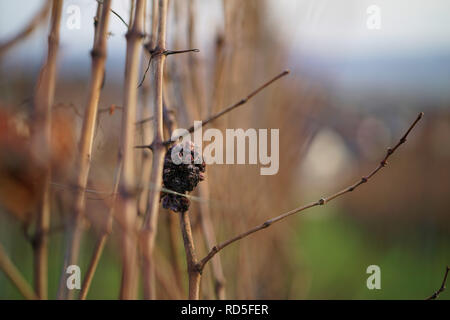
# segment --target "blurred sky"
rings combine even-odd
[[[334,53],[348,53],[349,49],[366,54],[375,54],[381,52],[412,52],[450,49],[450,28],[448,18],[450,10],[450,1],[446,0],[324,0],[267,0],[269,11],[268,18],[277,24],[277,31],[286,41],[294,46],[307,46],[311,50],[325,51],[334,46]],[[0,38],[14,34],[40,7],[44,0],[29,0],[25,1],[0,1]],[[91,42],[89,29],[92,25],[92,16],[95,11],[96,5],[95,0],[73,0],[64,2],[65,10],[71,5],[80,5],[82,21],[80,30],[70,30],[69,34],[62,31],[62,36],[70,34],[70,40],[75,45],[83,44],[89,46]],[[220,17],[221,0],[196,0],[202,17],[210,18],[201,20],[210,27],[199,28],[200,32],[210,30],[214,31],[219,22],[215,21]],[[378,31],[369,31],[366,26],[367,15],[366,10],[371,5],[377,5],[381,8],[382,28]],[[112,7],[126,19],[130,1],[123,0],[115,0]],[[120,21],[113,20],[109,29],[116,34],[121,34],[124,30]]]
[[[311,50],[316,50],[323,54],[332,48],[332,54],[347,54],[351,51],[364,55],[385,54],[407,54],[450,49],[450,30],[448,14],[450,10],[450,1],[446,0],[320,0],[278,0],[268,2],[273,9],[273,19],[279,22],[279,31],[286,36],[286,41],[294,41],[293,46],[306,46]],[[366,11],[370,5],[377,5],[381,10],[381,29],[374,31],[367,28],[366,23],[368,15]],[[292,30],[296,36],[292,38]]]
[[[369,92],[390,91],[395,94],[413,94],[442,104],[450,101],[450,73],[450,26],[448,15],[450,8],[450,0],[267,0],[266,21],[276,37],[285,43],[290,52],[290,68],[300,65],[304,73],[326,82],[336,94],[346,96]],[[72,0],[64,2],[64,11],[61,34],[61,72],[70,74],[74,77],[86,77],[90,67],[89,51],[92,45],[92,18],[95,14],[96,0]],[[18,31],[42,5],[42,0],[0,1],[0,39],[5,39]],[[222,0],[196,0],[199,19],[197,29],[200,49],[205,56],[214,44],[213,37],[222,24]],[[39,69],[46,47],[46,28],[40,28],[29,40],[10,51],[4,67],[16,68],[18,64],[25,68]],[[109,47],[107,69],[110,75],[115,73],[117,81],[121,81],[125,51],[124,34],[127,28],[116,17],[112,16],[109,30],[114,34],[109,39]],[[370,5],[377,5],[381,10],[381,30],[369,30],[366,25],[368,15],[366,11]],[[78,5],[81,10],[81,29],[72,31],[67,27],[68,9],[69,5]],[[130,1],[115,0],[112,7],[127,20]],[[169,23],[169,36],[171,31]]]

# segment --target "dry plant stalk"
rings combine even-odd
[[[206,110],[204,101],[205,93],[205,89],[202,84],[198,60],[196,56],[189,56],[189,69],[190,81],[192,88],[192,98],[187,101],[192,101],[194,105],[188,106],[187,112],[191,111],[191,122],[193,116],[197,119],[202,114],[210,115],[210,108]],[[211,250],[216,242],[216,238],[213,224],[211,220],[211,215],[209,202],[205,201],[199,204],[199,213],[202,235],[208,251]],[[220,256],[218,254],[212,261],[211,267],[213,279],[214,292],[217,299],[222,300],[226,299],[225,282]],[[195,3],[191,0],[188,4],[188,47],[195,47],[195,29],[197,21],[194,16],[195,8]],[[198,186],[198,193],[201,199],[209,199],[209,182],[207,179]]]
[[[199,300],[201,274],[204,267],[202,263],[197,261],[191,228],[189,215],[185,212],[180,213],[180,224],[186,255],[188,269],[189,285],[189,299],[194,300]],[[214,115],[209,117],[201,123],[203,126],[215,120],[229,112],[247,103],[252,98],[270,85],[290,73],[289,70],[285,70],[259,87],[244,98]],[[167,140],[163,143],[166,145],[173,143],[171,140]],[[193,132],[195,128],[192,126],[187,132]],[[216,274],[216,281],[223,279],[217,278],[218,274]],[[212,238],[210,233],[209,237]]]
[[[79,297],[80,300],[85,300],[100,259],[103,252],[108,238],[112,231],[112,228],[115,210],[115,205],[118,193],[118,189],[122,170],[122,158],[120,154],[115,175],[115,179],[110,208],[106,222],[105,228],[97,240],[90,262],[84,278]]]
[[[399,147],[401,145],[406,142],[408,136],[411,131],[422,118],[423,116],[423,112],[421,112],[398,142],[393,148],[388,148],[385,156],[376,168],[366,176],[362,177],[360,180],[346,188],[332,195],[322,198],[317,201],[294,209],[266,221],[260,225],[253,228],[215,246],[213,248],[199,263],[197,267],[201,271],[209,260],[216,254],[227,246],[256,232],[267,228],[276,223],[290,216],[316,206],[324,205],[333,200],[345,194],[353,191],[361,185],[367,182],[379,171],[387,165],[387,160]]]
[[[0,243],[0,268],[11,281],[23,296],[26,299],[31,300],[35,300],[40,298],[37,295],[17,268],[7,255],[2,245]]]
[[[141,175],[140,186],[142,191],[140,194],[138,205],[138,211],[140,215],[144,216],[146,212],[148,201],[148,191],[150,184],[150,178],[152,162],[150,151],[144,151],[142,155],[143,159],[141,169]],[[152,11],[150,37],[149,42],[145,45],[146,49],[145,51],[148,59],[151,60],[151,55],[150,51],[153,50],[156,45],[158,24],[158,0],[152,0]],[[150,106],[146,106],[150,87],[149,81],[143,83],[142,87],[143,91],[144,104],[142,113],[143,119],[148,119],[151,117]],[[150,143],[151,135],[151,123],[145,123],[149,121],[142,122],[143,144]]]
[[[442,292],[445,291],[446,287],[446,284],[449,272],[450,272],[450,267],[448,266],[446,266],[446,270],[445,271],[443,280],[439,289],[435,292],[429,297],[425,300],[433,300],[437,299]]]
[[[159,0],[158,31],[156,47],[152,51],[153,56],[152,61],[154,73],[153,75],[154,95],[154,110],[153,114],[154,120],[154,132],[152,164],[152,168],[150,180],[152,187],[149,194],[147,211],[143,226],[140,235],[140,247],[142,251],[142,257],[144,296],[145,299],[155,299],[154,280],[154,272],[155,265],[153,257],[153,252],[157,228],[160,191],[160,187],[162,184],[163,161],[165,153],[165,148],[163,144],[163,75],[164,71],[166,38],[167,0]]]
[[[251,99],[263,90],[281,78],[289,74],[290,72],[289,70],[285,70],[253,91],[248,95],[232,105],[228,107],[217,113],[202,120],[201,127],[205,126],[211,122],[223,116],[229,112],[247,103]],[[148,148],[152,150],[154,149],[154,143],[150,144],[151,145],[146,145],[136,146],[136,148],[142,148],[140,149]],[[162,145],[169,146],[175,142],[170,139],[168,139],[164,141],[163,140]],[[188,130],[189,133],[193,133],[196,128],[197,127],[191,126]]]
[[[50,29],[48,40],[48,51],[47,60],[40,73],[36,91],[34,104],[35,110],[35,116],[33,146],[33,155],[37,157],[44,155],[43,161],[45,161],[45,176],[43,181],[42,192],[38,210],[36,228],[36,233],[32,243],[33,247],[34,261],[34,285],[37,296],[41,299],[47,299],[48,293],[48,231],[50,224],[50,207],[51,203],[50,190],[51,173],[50,156],[51,152],[50,148],[51,140],[51,114],[54,97],[56,78],[56,74],[59,40],[59,31],[61,22],[62,0],[54,0],[52,4],[52,11]]]
[[[189,215],[188,216],[188,212],[179,212],[180,220],[180,226],[184,244],[185,248],[187,262],[189,282],[189,299],[193,300],[197,300],[199,299],[201,272],[198,268],[198,263],[195,251],[195,248],[192,233]]]
[[[145,0],[136,0],[133,21],[126,35],[127,43],[124,96],[121,141],[121,150],[123,157],[123,170],[119,188],[120,192],[118,221],[120,221],[123,233],[122,238],[122,257],[123,261],[122,280],[120,294],[120,299],[133,299],[136,297],[137,283],[137,252],[136,225],[137,211],[136,190],[134,172],[135,163],[134,151],[135,127],[137,103],[137,84],[138,82],[141,47],[144,35],[144,18]]]
[[[239,240],[243,239],[252,234],[267,228],[276,223],[290,216],[310,208],[323,205],[345,194],[353,191],[361,185],[367,182],[378,172],[387,165],[387,160],[402,144],[406,142],[407,137],[416,125],[423,117],[423,113],[420,113],[405,133],[393,148],[388,148],[385,156],[374,170],[366,176],[362,177],[360,180],[346,188],[334,194],[311,203],[297,208],[282,214],[266,221],[260,225],[253,228],[215,246],[211,250],[204,258],[198,262],[195,253],[195,249],[190,226],[189,217],[186,213],[180,214],[180,222],[185,246],[189,277],[189,299],[199,300],[200,281],[202,272],[206,264],[220,251],[231,244]]]
[[[84,216],[85,204],[85,190],[87,185],[91,160],[92,147],[94,138],[96,119],[98,111],[98,105],[105,69],[105,65],[107,49],[107,38],[109,17],[111,4],[111,0],[104,0],[102,3],[98,2],[98,6],[102,6],[101,15],[98,24],[98,32],[95,33],[93,49],[91,53],[92,58],[91,79],[88,96],[87,105],[84,116],[77,161],[77,172],[76,183],[77,189],[75,199],[73,215],[71,216],[72,222],[68,224],[69,228],[68,240],[63,270],[61,276],[58,295],[58,299],[64,299],[68,297],[68,292],[65,285],[65,271],[67,266],[75,264],[78,258],[82,233],[82,224]]]
[[[169,235],[169,246],[171,262],[171,266],[173,271],[173,275],[175,278],[176,284],[180,292],[183,292],[183,282],[181,270],[180,265],[181,265],[180,261],[178,239],[178,235],[177,216],[172,212],[169,214],[165,215],[165,220],[167,228]],[[170,90],[164,90],[163,95],[163,120],[166,132],[168,136],[172,135],[174,129],[178,127],[177,120],[175,116],[175,112],[172,107],[171,94]],[[165,84],[168,82],[167,77],[163,80],[165,80]],[[169,84],[165,86],[169,89]]]
[[[209,202],[205,201],[199,204],[201,224],[203,236],[205,240],[207,246],[207,250],[211,250],[214,246],[216,242],[215,232],[211,218],[210,206]],[[226,280],[224,275],[221,261],[219,255],[212,258],[211,264],[211,268],[213,276],[214,284],[214,288],[215,294],[217,299],[222,300],[226,300],[226,293],[225,286]],[[206,180],[199,185],[199,194],[200,198],[205,199],[209,199],[209,187]]]

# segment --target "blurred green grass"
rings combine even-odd
[[[325,299],[424,299],[438,289],[442,281],[446,264],[450,264],[450,239],[446,233],[423,232],[423,226],[416,226],[393,232],[388,228],[384,229],[371,228],[370,224],[358,222],[331,206],[315,213],[296,217],[297,226],[290,245],[296,248],[296,254],[292,255],[294,271],[301,274],[297,277],[286,274],[286,279],[290,278],[301,283],[288,284],[295,288],[299,285],[306,289],[299,292],[291,292],[288,298]],[[120,285],[120,270],[119,253],[114,242],[110,240],[102,257],[87,299],[117,299]],[[11,258],[30,283],[32,279],[32,252],[31,247],[24,238],[19,228],[12,221],[5,221],[0,226],[0,239]],[[64,239],[61,234],[51,235],[49,253],[51,258],[49,262],[49,298],[55,299],[59,278],[62,268],[62,255],[64,247]],[[0,271],[0,299],[22,299],[21,294]],[[366,272],[367,267],[374,264],[381,267],[381,290],[368,290],[365,282],[369,276]],[[94,237],[86,236],[82,244],[80,259],[81,270],[86,270],[94,245]],[[439,299],[450,299],[450,289],[440,295]]]
[[[120,286],[120,273],[119,252],[113,248],[113,243],[109,241],[101,258],[88,295],[86,299],[117,299]],[[4,220],[0,227],[0,241],[5,247],[11,259],[20,270],[29,283],[32,284],[32,250],[30,245],[25,239],[23,235],[14,223]],[[59,279],[62,269],[63,253],[65,242],[64,237],[60,234],[55,234],[50,237],[49,256],[49,299],[55,299],[58,287]],[[0,299],[23,299],[21,295],[4,274],[0,270]],[[94,237],[86,236],[83,240],[80,255],[80,267],[82,271],[82,280],[83,278],[83,270],[87,269],[91,256],[95,241]],[[77,289],[75,298],[79,292]]]
[[[442,282],[446,265],[450,264],[450,240],[446,234],[432,234],[433,240],[432,245],[425,244],[426,233],[413,232],[407,227],[406,231],[398,230],[393,234],[374,232],[366,225],[359,224],[345,215],[341,212],[329,212],[317,218],[298,217],[299,229],[295,236],[295,242],[298,248],[297,263],[303,269],[307,269],[308,287],[306,298],[311,299],[424,299],[429,296],[439,288]],[[366,281],[370,274],[365,273],[368,265],[378,265],[381,269],[381,290],[369,290],[366,285]],[[439,299],[450,299],[450,291],[446,290],[440,295]],[[418,232],[420,226],[415,226]]]

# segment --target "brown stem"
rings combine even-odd
[[[56,70],[59,42],[59,31],[61,22],[62,0],[54,0],[52,6],[52,10],[50,32],[48,38],[48,53],[47,60],[40,74],[40,80],[37,86],[35,98],[35,116],[34,153],[45,154],[45,177],[43,182],[41,198],[37,216],[36,233],[33,243],[34,267],[34,285],[36,293],[40,299],[47,299],[48,293],[48,231],[50,223],[50,183],[51,177],[50,156],[51,152],[50,148],[51,142],[51,109],[53,104],[56,79]]]
[[[214,228],[212,223],[211,218],[210,206],[208,201],[203,201],[199,204],[201,224],[202,226],[202,231],[204,238],[209,250],[211,250],[216,242],[216,238]],[[211,260],[212,266],[212,273],[214,281],[214,286],[215,294],[217,299],[222,300],[226,299],[225,282],[225,277],[223,272],[221,260],[219,255],[217,255]],[[204,180],[199,186],[199,192],[200,198],[205,199],[209,199],[208,181]]]
[[[167,271],[171,269],[172,261],[166,258],[166,254],[161,251],[159,247],[155,247],[154,254],[155,258],[158,262],[158,266],[155,270],[155,281],[160,287],[162,292],[158,294],[158,298],[162,298],[167,299],[182,299],[184,295],[183,291],[179,288],[178,284],[174,281],[173,274]],[[169,214],[166,216],[173,216],[178,224],[178,218],[177,214]],[[177,226],[177,236],[179,229]]]
[[[189,300],[199,300],[199,295],[200,288],[201,272],[199,268],[198,270],[198,265],[196,256],[194,243],[192,235],[190,220],[189,216],[187,212],[179,212],[180,218],[180,226],[184,244],[186,255],[187,264],[189,280]]]
[[[88,292],[90,288],[91,283],[97,267],[105,245],[109,234],[103,233],[97,240],[86,274],[83,282],[79,296],[79,300],[85,300]]]
[[[128,29],[130,24],[125,21],[126,20],[115,11],[116,10],[110,9],[111,13],[113,13]],[[131,14],[134,10],[134,0],[131,0],[130,13],[130,23],[131,23],[132,14]],[[96,0],[98,4],[103,4],[103,0]]]
[[[50,225],[50,200],[51,202],[50,193],[50,172],[49,172],[44,183],[44,188],[42,197],[37,218],[36,233],[32,243],[33,245],[34,269],[34,285],[36,293],[39,297],[39,298],[44,300],[48,298],[48,232]]]
[[[429,297],[425,300],[433,300],[437,299],[442,292],[446,289],[446,284],[448,276],[450,269],[450,267],[448,266],[446,266],[446,269],[442,283],[439,289],[435,292]]]
[[[152,15],[151,28],[151,32],[149,42],[147,45],[152,51],[156,46],[158,33],[159,15],[159,0],[152,0]]]
[[[202,126],[204,126],[238,107],[245,104],[252,98],[264,89],[279,79],[285,76],[291,72],[289,70],[285,70],[270,80],[259,87],[244,98],[240,100],[234,104],[215,114],[203,120],[202,121]],[[154,149],[154,145],[135,146],[137,148],[147,148]],[[173,142],[169,139],[161,143],[164,145],[169,145]],[[193,132],[195,128],[193,126],[188,129],[189,133]]]
[[[205,97],[204,88],[201,81],[200,70],[198,62],[198,55],[188,55],[188,74],[190,85],[191,95],[191,99],[188,99],[187,108],[188,113],[196,119],[200,119],[206,103],[205,103],[204,99]],[[194,1],[188,1],[187,6],[187,43],[188,47],[193,48],[195,44],[195,36],[197,18],[195,20],[196,2]]]
[[[171,262],[173,272],[179,292],[183,292],[183,286],[182,275],[180,265],[180,260],[178,240],[178,236],[177,217],[173,212],[169,212],[166,216],[166,222],[168,230],[169,236],[169,243]],[[169,90],[164,90],[163,95],[163,116],[164,128],[169,137],[171,136],[173,131],[177,126],[177,120],[174,111],[172,107],[173,106]],[[169,87],[166,84],[169,80],[165,79],[165,83],[166,87]]]
[[[154,110],[153,115],[155,120],[154,125],[154,131],[152,169],[150,180],[153,187],[149,194],[147,211],[140,238],[143,255],[144,299],[155,299],[154,282],[154,265],[153,252],[157,228],[159,206],[160,188],[162,184],[162,179],[163,163],[165,152],[165,148],[162,143],[163,139],[163,79],[164,67],[166,55],[158,55],[152,59],[154,74],[153,82],[155,90],[154,97]],[[159,10],[158,35],[156,45],[156,50],[164,51],[166,43],[167,0],[159,0]]]
[[[214,55],[215,59],[214,66],[213,89],[211,101],[207,111],[207,115],[211,115],[215,111],[213,106],[221,105],[223,100],[224,92],[224,76],[226,68],[227,61],[226,57],[225,42],[225,36],[222,34],[218,34],[216,39],[215,48],[215,53]]]
[[[108,26],[111,0],[105,0],[97,4],[102,6],[101,16],[98,25],[98,32],[94,39],[93,49],[91,53],[92,58],[91,77],[86,110],[84,116],[77,161],[77,168],[78,168],[76,180],[77,189],[71,223],[69,223],[69,227],[67,249],[59,287],[58,296],[59,299],[64,299],[68,297],[68,291],[65,286],[66,267],[76,263],[78,258],[82,233],[82,221],[84,216],[85,204],[85,189],[87,184],[90,166],[96,119],[98,110],[98,104],[104,75],[106,56]]]
[[[281,73],[270,80],[264,84],[236,103],[219,112],[204,120],[203,119],[202,126],[204,126],[220,117],[236,108],[245,104],[252,98],[267,87],[281,78],[289,74],[291,72],[288,70],[286,70]],[[187,130],[191,133],[195,130],[194,125]]]
[[[191,117],[197,118],[204,114],[210,116],[209,110],[205,110],[205,90],[201,76],[198,58],[197,56],[189,56],[189,63],[188,61],[190,81],[192,89],[192,99],[187,101],[192,101],[188,109],[191,111]],[[214,228],[211,219],[210,205],[208,201],[202,201],[199,205],[199,217],[201,224],[201,229],[203,238],[208,250],[211,250],[216,242],[216,238]],[[221,260],[219,254],[212,260],[212,275],[214,286],[214,290],[216,298],[222,300],[226,299],[225,290],[225,279],[222,268]],[[193,47],[196,45],[195,32],[197,20],[195,16],[196,9],[195,2],[191,1],[188,4],[188,46]],[[203,199],[209,199],[209,185],[208,181],[203,181],[199,186],[199,196]]]
[[[152,160],[151,153],[147,150],[143,152],[141,169],[140,182],[141,191],[138,206],[138,211],[140,216],[144,216],[147,210],[149,192],[148,191],[150,183],[150,177],[152,165]],[[151,21],[149,33],[150,34],[149,41],[145,46],[147,49],[143,50],[150,62],[151,57],[150,52],[156,46],[158,27],[158,0],[152,0],[152,8]],[[142,116],[146,119],[150,118],[151,110],[151,105],[148,105],[150,92],[150,81],[144,82],[143,81],[142,94],[144,102],[143,105]],[[145,123],[148,121],[139,121],[134,124],[143,124],[142,129],[142,141],[144,144],[151,143],[151,124]]]
[[[11,281],[23,296],[24,297],[29,300],[35,300],[39,298],[35,293],[29,284],[17,268],[10,259],[6,253],[2,245],[0,243],[0,268]]]
[[[179,239],[178,237],[179,233],[177,225],[177,219],[176,214],[172,212],[168,212],[166,216],[166,220],[168,229],[169,237],[170,261],[177,287],[179,290],[179,292],[183,292],[183,281],[180,264],[179,246],[178,243]]]
[[[127,26],[129,28],[130,25],[133,25],[133,21],[134,15],[135,10],[136,0],[131,0],[130,3],[129,20],[129,22]],[[143,18],[145,15],[145,5],[144,7]],[[141,26],[144,27],[144,26],[145,25]]]
[[[280,221],[288,217],[313,207],[323,205],[349,192],[352,192],[362,184],[365,183],[375,175],[379,170],[387,165],[387,160],[397,149],[400,145],[406,142],[407,137],[411,131],[413,129],[423,116],[423,113],[420,113],[396,145],[392,148],[388,148],[387,153],[378,166],[368,175],[362,178],[350,186],[330,196],[322,198],[315,202],[299,207],[268,220],[261,224],[213,247],[210,251],[198,264],[199,270],[203,270],[205,264],[221,250],[229,245],[254,233],[269,227],[275,223]]]
[[[133,146],[134,146],[135,128],[134,124],[136,120],[137,92],[136,84],[138,80],[139,72],[139,61],[144,34],[144,16],[145,0],[136,0],[134,16],[131,26],[126,35],[127,45],[125,76],[125,82],[123,110],[121,144],[121,151],[123,155],[123,170],[120,185],[120,205],[121,205],[119,217],[123,229],[122,242],[122,259],[123,263],[122,280],[120,294],[120,299],[134,299],[136,296],[137,284],[137,247],[136,230],[137,206],[136,195],[135,174],[134,170],[135,166]]]
[[[145,80],[147,74],[150,68],[152,59],[154,56],[159,55],[161,54],[166,56],[186,53],[193,52],[199,52],[199,49],[188,49],[184,50],[165,50],[161,52],[156,52],[152,50],[149,51],[149,55],[148,62],[146,70],[145,70],[142,78],[138,85],[138,88],[142,86]],[[144,122],[148,121],[149,120],[145,119]],[[143,120],[141,120],[141,124],[142,122]]]

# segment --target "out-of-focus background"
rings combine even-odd
[[[280,169],[275,176],[260,176],[259,165],[210,165],[207,169],[209,203],[217,240],[221,241],[279,214],[348,186],[373,169],[384,155],[388,146],[393,146],[421,110],[426,116],[381,172],[358,190],[322,207],[311,209],[249,237],[221,252],[227,297],[241,299],[422,299],[432,294],[441,284],[446,265],[450,264],[450,29],[448,19],[450,4],[447,0],[247,0],[171,0],[169,8],[168,49],[200,48],[200,53],[167,57],[166,102],[176,113],[180,127],[190,127],[192,123],[239,100],[268,79],[289,67],[291,73],[241,108],[232,112],[210,126],[217,128],[280,128]],[[39,71],[46,57],[48,24],[46,19],[33,34],[0,56],[0,242],[27,280],[32,281],[32,248],[23,233],[33,229],[34,194],[35,170],[21,155],[21,148],[29,139],[28,122]],[[71,180],[78,139],[87,96],[96,1],[92,0],[64,1],[56,93],[53,110],[54,119],[53,134],[57,152],[52,185],[52,215],[49,264],[49,298],[55,298],[64,252],[64,224],[74,196]],[[119,142],[126,45],[126,26],[115,16],[110,17],[105,83],[102,93],[89,184],[90,189],[103,191],[89,194],[87,204],[88,228],[83,241],[80,266],[84,271],[108,208],[107,193],[112,190]],[[88,299],[117,299],[120,282],[119,243],[113,232],[94,279]],[[161,209],[157,254],[160,259],[157,288],[159,298],[185,297],[173,284],[173,257],[169,254],[170,212]],[[25,1],[1,1],[0,6],[0,44],[20,31],[44,4],[42,0]],[[201,257],[207,252],[202,238],[198,205],[194,202],[191,214],[197,248]],[[377,264],[381,269],[381,290],[368,290],[366,268]],[[17,299],[22,297],[0,271],[0,299]],[[209,267],[203,279],[203,298],[215,298]],[[115,1],[112,8],[127,21],[129,15],[130,1]],[[138,120],[143,118],[151,99],[140,88]],[[80,9],[80,28],[70,28],[68,23],[75,7]],[[177,233],[176,246],[182,272],[185,268],[181,236]],[[372,29],[373,11],[367,9],[374,5],[379,9],[379,28]],[[150,140],[137,128],[137,141]],[[142,55],[142,73],[146,66],[146,56]],[[450,298],[447,290],[439,298]],[[188,109],[198,113],[185,116]],[[138,178],[141,161],[136,162]]]

